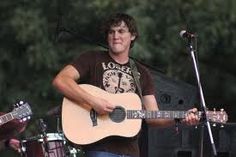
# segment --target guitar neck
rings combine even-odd
[[[188,115],[188,112],[186,111],[154,111],[138,110],[127,110],[127,119],[156,119],[160,118],[165,119],[184,119],[187,113]],[[200,112],[195,113],[200,117],[201,117],[202,113]]]
[[[5,114],[1,116],[0,117],[0,126],[14,119],[14,117],[11,112],[6,114]]]

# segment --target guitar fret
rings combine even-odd
[[[9,120],[14,119],[13,115],[11,114],[7,114],[7,119]]]
[[[188,112],[186,111],[154,111],[136,110],[127,110],[127,119],[155,119],[159,118],[164,119],[181,119],[185,118],[186,114],[188,114]],[[209,118],[211,121],[215,121],[223,123],[223,122],[227,121],[228,117],[226,116],[224,112],[220,114],[218,112],[218,114],[211,112],[207,112],[208,117],[211,117]],[[199,117],[200,118],[204,117],[204,116],[202,112],[198,112],[196,113]],[[220,119],[224,118],[223,119],[223,120]]]
[[[164,113],[164,118],[169,118],[170,116],[170,112],[166,111],[162,112]]]
[[[128,111],[125,113],[128,115],[126,115],[129,120],[130,114],[130,112]]]
[[[174,112],[173,117],[175,118],[179,118],[181,114],[179,113],[181,112]]]
[[[134,110],[128,110],[127,113],[127,119],[132,119],[133,111]]]
[[[146,117],[148,119],[152,118],[152,111],[147,111],[146,114],[145,118]]]
[[[159,112],[156,112],[155,116],[156,118],[160,118],[161,116],[161,112],[157,111]],[[154,114],[154,113],[153,112],[153,114]]]
[[[5,123],[8,119],[6,114],[5,116],[2,117],[3,121],[5,121]]]
[[[5,123],[13,119],[13,118],[12,114],[8,114],[1,116],[0,120],[0,124]]]

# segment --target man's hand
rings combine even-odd
[[[9,139],[9,144],[8,144],[10,148],[11,148],[19,152],[20,154],[20,141],[16,139],[12,138],[14,139]]]
[[[95,100],[94,102],[90,104],[93,109],[99,114],[106,114],[112,112],[115,107],[113,106],[115,105],[113,105],[106,100],[101,98],[97,98],[93,99]]]
[[[186,115],[185,119],[184,119],[181,121],[187,125],[197,125],[198,124],[200,119],[196,113],[198,112],[197,108],[193,108],[193,109],[188,110],[188,114]]]

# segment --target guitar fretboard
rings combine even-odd
[[[7,114],[0,116],[0,125],[2,125],[8,122],[9,121],[13,120],[14,118],[12,114],[11,113],[7,113]]]
[[[153,111],[137,110],[127,110],[127,119],[154,119],[158,118],[171,119],[181,119],[185,118],[186,114],[188,114],[188,112],[184,111]],[[201,117],[201,112],[197,112],[198,116]]]

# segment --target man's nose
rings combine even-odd
[[[118,31],[114,31],[113,36],[115,38],[119,37],[119,32]]]

